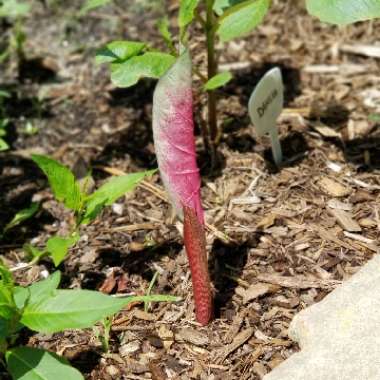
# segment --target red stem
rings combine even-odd
[[[199,221],[195,211],[191,208],[184,206],[184,242],[191,270],[195,307],[196,318],[199,323],[206,326],[212,318],[213,314],[213,309],[211,283],[209,278],[206,245],[204,226]]]

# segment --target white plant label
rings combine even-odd
[[[284,99],[284,89],[281,72],[279,68],[274,68],[267,72],[257,85],[252,94],[249,101],[249,114],[259,136],[269,134],[271,141],[273,155],[275,163],[278,165],[282,162],[282,152],[277,129],[276,122],[283,109]]]

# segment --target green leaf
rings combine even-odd
[[[9,320],[13,318],[16,309],[16,305],[13,297],[14,285],[13,278],[11,273],[5,265],[0,261],[0,317]]]
[[[11,95],[8,91],[4,90],[1,90],[0,88],[0,99],[3,98],[10,98],[11,96]]]
[[[38,303],[51,296],[54,296],[54,292],[58,287],[61,279],[61,275],[59,271],[57,271],[45,279],[41,281],[37,282],[33,284],[28,287],[16,287],[15,289],[14,296],[15,302],[18,308],[21,309],[25,306],[25,302],[28,301],[28,304],[34,304]]]
[[[26,3],[20,2],[16,0],[3,0],[1,5],[0,8],[0,17],[18,18],[19,17],[25,16],[29,13],[30,9],[30,5]]]
[[[229,82],[232,78],[232,74],[230,72],[226,71],[218,74],[213,77],[209,80],[207,82],[204,86],[205,90],[213,90],[222,86]]]
[[[100,7],[108,4],[112,2],[112,0],[87,0],[83,6],[80,11],[80,15],[84,15],[90,11]]]
[[[45,251],[42,251],[35,247],[30,244],[24,244],[23,249],[30,259],[38,261],[37,260],[40,258],[45,255]]]
[[[218,15],[222,15],[225,10],[235,5],[244,1],[246,0],[215,0],[213,7],[213,9]]]
[[[163,17],[165,18],[160,19],[157,24],[158,30],[163,38],[166,44],[171,50],[175,50],[173,39],[172,35],[169,29],[169,21],[167,17]]]
[[[144,178],[153,174],[155,170],[129,174],[121,176],[113,177],[104,184],[97,190],[89,196],[85,201],[86,212],[81,223],[88,223],[96,218],[96,217],[104,207],[112,205],[115,201],[126,193],[132,191]]]
[[[0,151],[4,151],[9,149],[9,146],[6,141],[1,138],[0,139]]]
[[[32,155],[32,160],[37,164],[47,177],[53,192],[57,200],[63,202],[65,206],[75,211],[80,211],[82,204],[82,196],[79,185],[76,180],[73,174],[67,167],[48,157],[40,155]]]
[[[115,62],[116,61],[123,62],[134,56],[138,55],[146,46],[146,44],[141,42],[129,41],[114,41],[106,45],[106,47],[99,50],[96,55],[96,63],[98,64]]]
[[[44,350],[28,347],[17,347],[6,352],[6,357],[7,369],[12,376],[13,380],[84,380],[84,378],[78,370],[70,366],[70,364],[63,358],[53,353]]]
[[[143,77],[154,78],[159,79],[174,63],[176,58],[169,54],[157,52],[148,52],[142,55],[135,56],[123,63],[116,63],[111,65],[111,79],[114,84],[119,87],[129,87],[134,85]]]
[[[373,113],[368,116],[369,121],[378,123],[379,121],[380,123],[380,114]]]
[[[270,0],[249,0],[238,4],[228,9],[219,19],[219,25],[217,31],[217,33],[224,42],[228,41],[234,38],[240,37],[252,31],[257,25],[261,23],[270,7]]]
[[[10,222],[6,225],[4,229],[4,233],[15,227],[31,217],[38,211],[39,207],[39,203],[35,202],[33,202],[29,207],[22,210],[17,213],[16,214]]]
[[[195,10],[199,3],[199,0],[181,0],[180,3],[179,16],[178,21],[180,29],[181,28],[183,28],[192,22],[194,15]]]
[[[46,333],[52,333],[62,331],[66,329],[73,329],[86,328],[90,327],[99,321],[114,314],[130,303],[138,301],[146,302],[159,301],[177,301],[177,297],[163,296],[136,297],[118,298],[112,297],[99,292],[87,290],[56,290],[54,295],[35,304],[31,304],[27,305],[21,319],[21,323],[33,330]]]
[[[66,238],[55,236],[48,239],[46,247],[47,251],[52,259],[54,264],[56,267],[63,261],[66,256],[69,249],[76,244],[79,239],[79,234],[75,233],[73,236]]]
[[[358,21],[362,21],[380,17],[380,0],[306,0],[306,6],[309,13],[314,16],[325,22],[334,24],[343,25],[353,23]]]

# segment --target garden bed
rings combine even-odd
[[[367,22],[339,29],[316,22],[293,2],[274,1],[272,13],[249,37],[225,44],[220,50],[222,67],[230,66],[235,78],[220,90],[220,120],[223,125],[220,166],[211,173],[201,137],[196,136],[202,177],[202,196],[208,227],[209,267],[215,290],[215,321],[202,329],[194,320],[191,280],[179,223],[174,219],[158,174],[102,213],[95,222],[82,228],[80,240],[60,267],[63,287],[101,290],[108,294],[145,294],[154,274],[159,273],[152,292],[182,296],[182,302],[154,304],[145,312],[143,305],[135,304],[114,317],[109,353],[104,354],[92,330],[72,331],[51,335],[35,334],[19,338],[31,346],[47,348],[64,356],[89,379],[258,379],[299,349],[287,336],[287,327],[297,312],[318,301],[355,272],[378,251],[377,242],[380,232],[379,200],[380,192],[380,129],[372,114],[379,112],[378,76],[380,60],[356,48],[374,43],[378,38],[379,22]],[[27,59],[18,71],[14,63],[1,68],[0,85],[13,94],[6,108],[11,118],[11,150],[0,154],[0,227],[4,226],[15,213],[37,199],[42,201],[42,209],[35,217],[9,233],[0,243],[0,255],[11,269],[24,261],[23,244],[31,241],[39,247],[54,233],[67,233],[70,215],[54,201],[43,176],[29,157],[35,152],[47,154],[73,168],[77,175],[84,175],[90,166],[97,187],[110,175],[156,168],[151,127],[152,95],[155,82],[147,79],[129,89],[116,89],[110,83],[107,69],[94,64],[95,49],[116,38],[158,40],[154,22],[161,9],[147,9],[145,3],[137,2],[121,16],[112,5],[78,20],[72,18],[79,6],[56,3],[56,10],[37,5],[27,23]],[[254,87],[265,71],[279,65],[284,76],[286,108],[278,121],[285,159],[283,167],[277,171],[271,159],[269,140],[258,139],[248,117],[247,102]],[[27,285],[41,278],[45,271],[54,272],[53,264],[46,258],[36,265],[14,271],[20,285]],[[190,47],[195,61],[205,62],[202,36]],[[339,216],[343,209],[357,225],[354,231]],[[25,127],[29,121],[39,132],[30,134]],[[177,9],[172,0],[167,7],[174,16]]]

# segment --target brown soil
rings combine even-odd
[[[380,193],[380,127],[369,115],[380,111],[379,96],[376,92],[380,63],[378,59],[350,52],[350,46],[373,44],[380,36],[380,22],[367,22],[340,29],[320,24],[307,15],[298,2],[276,0],[264,24],[247,38],[218,46],[222,64],[231,64],[235,79],[220,92],[219,119],[225,129],[220,150],[223,159],[220,169],[211,175],[207,171],[208,162],[199,159],[204,172],[202,194],[209,229],[207,237],[210,269],[215,291],[216,315],[210,326],[199,328],[194,318],[190,276],[179,225],[174,222],[158,174],[149,181],[153,187],[142,186],[118,202],[119,208],[108,208],[94,223],[82,229],[81,240],[59,268],[63,274],[63,288],[101,289],[109,293],[144,294],[155,272],[160,273],[153,292],[182,296],[180,303],[153,304],[147,313],[138,304],[114,317],[109,353],[104,354],[92,330],[71,331],[51,336],[36,334],[21,338],[32,346],[48,348],[63,355],[89,379],[258,379],[299,349],[288,337],[286,328],[297,312],[318,301],[355,272],[378,251],[377,243],[380,233],[379,201]],[[0,155],[0,227],[34,198],[43,200],[42,210],[34,218],[11,232],[0,243],[0,255],[11,268],[24,260],[22,245],[27,242],[42,246],[50,235],[66,231],[71,216],[54,201],[44,178],[29,158],[32,152],[44,152],[80,171],[91,166],[97,186],[113,171],[131,172],[156,167],[151,128],[152,93],[156,82],[147,80],[130,89],[115,89],[110,83],[107,70],[94,64],[95,49],[116,38],[141,39],[160,42],[153,23],[161,9],[148,7],[152,2],[136,1],[121,15],[119,7],[109,6],[77,21],[73,16],[79,7],[76,3],[55,1],[48,9],[35,1],[34,16],[27,21],[27,60],[20,65],[15,62],[1,67],[0,86],[12,92],[6,111],[11,118],[9,141],[13,149]],[[247,115],[247,99],[264,72],[275,65],[283,71],[286,90],[286,109],[279,122],[285,157],[284,166],[278,170],[272,164],[268,140],[257,138]],[[23,286],[40,279],[42,270],[54,271],[51,262],[47,259],[34,266],[14,273]],[[362,231],[353,233],[337,222],[333,209],[347,209]],[[198,36],[192,48],[195,62],[204,62],[203,40]],[[38,133],[30,136],[25,133],[26,121],[38,127]],[[174,21],[176,2],[171,1],[169,8]],[[201,138],[197,137],[200,157],[204,157]],[[5,35],[9,30],[6,25],[0,25]]]

